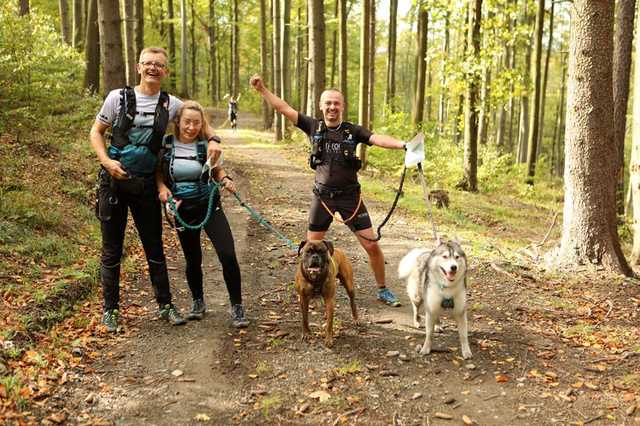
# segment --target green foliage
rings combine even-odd
[[[52,18],[39,13],[37,9],[32,9],[30,14],[22,17],[18,16],[16,2],[11,1],[0,4],[0,133],[4,133],[9,125],[13,131],[34,128],[43,115],[52,113],[58,108],[66,109],[64,102],[59,102],[71,94],[80,92],[80,83],[84,64],[80,53],[71,47],[63,44],[54,27]]]

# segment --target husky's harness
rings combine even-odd
[[[353,138],[353,124],[346,122],[341,123],[339,131],[329,131],[323,120],[319,120],[317,128],[311,139],[312,141],[312,147],[309,159],[309,166],[315,170],[319,164],[329,163],[329,167],[332,168],[334,163],[340,163],[356,171],[360,170],[363,162],[356,156],[356,148],[357,144]]]

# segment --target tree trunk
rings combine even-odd
[[[309,26],[309,47],[310,67],[308,89],[309,87],[309,103],[306,107],[312,116],[319,117],[321,113],[319,109],[319,102],[321,94],[325,86],[325,31],[324,8],[324,0],[308,0]]]
[[[71,29],[69,13],[69,9],[68,0],[58,0],[60,17],[61,36],[63,41],[67,44],[71,45]]]
[[[367,110],[367,98],[369,83],[369,77],[368,70],[370,57],[369,52],[370,34],[369,36],[370,26],[371,0],[363,0],[362,9],[361,31],[360,50],[360,62],[359,85],[359,96],[358,119],[359,124],[367,128],[369,124],[367,120],[369,116]]]
[[[100,51],[100,42],[99,38],[97,0],[90,0],[88,6],[88,12],[86,30],[85,53],[85,58],[86,66],[83,87],[88,90],[93,94],[97,93],[99,89]]]
[[[180,93],[182,97],[190,97],[188,91],[188,41],[187,37],[188,33],[186,0],[180,0],[181,14],[181,55],[180,86]]]
[[[473,192],[477,192],[477,156],[478,134],[478,114],[476,106],[478,97],[479,85],[479,77],[474,70],[468,76],[468,86],[465,105],[465,130],[464,147],[463,176],[457,187],[463,190]],[[470,14],[469,25],[469,40],[468,45],[470,49],[469,56],[472,61],[480,61],[480,31],[482,11],[482,0],[474,0],[473,7]]]
[[[98,12],[99,32],[101,61],[103,66],[103,84],[104,92],[107,93],[111,90],[125,86],[125,69],[122,51],[122,42],[120,29],[121,21],[119,4],[118,0],[98,0]]]
[[[426,56],[427,50],[428,28],[428,11],[425,5],[421,2],[419,5],[418,32],[418,39],[416,55],[417,62],[416,77],[416,94],[412,114],[412,124],[415,129],[419,128],[424,118],[425,87],[427,60]]]
[[[347,77],[348,61],[347,52],[348,54],[347,41],[347,8],[346,6],[347,0],[336,0],[339,4],[338,11],[338,23],[339,29],[338,33],[339,45],[339,61],[340,91],[342,92],[345,102],[344,119],[346,120],[348,116],[349,105],[348,96],[348,82]]]
[[[282,89],[281,85],[282,81],[282,70],[281,66],[282,62],[281,55],[281,23],[280,15],[281,13],[280,0],[272,0],[272,12],[273,34],[273,67],[274,71],[273,75],[274,87],[274,93],[281,98],[282,94]],[[279,141],[283,139],[282,115],[276,111],[274,111],[275,134],[274,132],[275,141]]]
[[[505,144],[505,136],[507,120],[507,106],[504,102],[500,106],[498,113],[497,126],[496,141],[496,145],[500,151],[502,150]],[[510,58],[511,50],[509,45],[505,44],[504,54],[503,58],[502,65],[504,69],[508,70],[511,62]],[[509,99],[512,99],[511,94]]]
[[[302,76],[300,100],[301,100],[300,111],[309,113],[308,103],[309,99],[309,71],[311,66],[310,62],[307,58],[309,57],[309,33],[310,13],[307,6],[306,21],[306,25],[304,26],[303,47],[303,58],[305,58],[303,65],[303,72]]]
[[[290,26],[291,4],[291,0],[281,0],[282,11],[281,18],[281,48],[280,52],[281,68],[281,98],[291,103],[291,86],[290,63]],[[284,116],[280,116],[283,138],[287,136],[287,121]]]
[[[633,274],[621,251],[616,227],[615,186],[615,172],[617,147],[610,142],[614,137],[613,120],[612,67],[614,4],[608,1],[576,0],[573,2],[569,46],[569,72],[567,110],[567,125],[565,149],[566,166],[564,175],[565,191],[562,235],[560,247],[553,254],[552,261],[566,272],[567,268],[579,265],[599,265],[610,271],[627,275]],[[636,112],[640,114],[640,103]]]
[[[478,122],[479,126],[478,133],[478,139],[480,144],[484,145],[487,143],[490,106],[490,96],[491,74],[490,68],[492,64],[488,63],[484,67],[481,88],[481,104]]]
[[[450,45],[450,12],[448,8],[445,15],[445,20],[444,37],[442,49],[443,53],[443,59],[441,65],[441,70],[440,83],[441,87],[440,91],[438,115],[438,127],[440,132],[444,131],[445,126],[447,119],[447,103],[448,98],[446,95],[447,76],[446,65],[448,60]]]
[[[385,103],[391,111],[395,111],[394,102],[395,95],[396,54],[397,32],[397,20],[398,0],[390,0],[390,16],[389,21],[388,44],[387,73],[387,78],[385,96]]]
[[[217,23],[215,9],[215,0],[209,0],[209,24],[208,29],[209,49],[210,69],[209,67],[210,95],[210,100],[212,105],[216,105],[219,100],[216,89],[217,83],[217,67],[216,36],[216,27]],[[264,4],[264,0],[260,1]]]
[[[534,54],[535,63],[534,68],[534,95],[532,101],[531,108],[530,129],[528,137],[527,172],[526,184],[533,185],[533,179],[535,175],[535,170],[538,148],[538,137],[540,130],[540,118],[541,82],[542,39],[544,23],[544,14],[545,0],[538,0],[538,9],[536,15],[535,47]]]
[[[370,26],[369,37],[370,37],[369,46],[368,88],[367,101],[367,121],[369,125],[370,130],[373,125],[374,110],[375,102],[375,64],[376,42],[375,34],[376,20],[376,11],[375,0],[371,0],[370,18],[369,22]]]
[[[624,152],[626,129],[626,117],[628,104],[630,71],[631,66],[635,0],[618,0],[617,5],[618,9],[616,19],[614,42],[613,73],[614,121],[614,143],[617,147],[618,151],[616,166],[617,185],[616,196],[617,213],[624,214]]]
[[[461,128],[463,127],[464,115],[465,93],[459,95],[458,104],[458,109],[454,119],[453,127],[454,131],[454,143],[456,146],[460,142],[461,132]],[[460,60],[462,62],[467,62],[467,53],[469,42],[469,24],[472,18],[472,3],[468,3],[465,9],[466,20],[462,30],[462,54]]]
[[[137,70],[136,69],[135,40],[135,31],[134,0],[123,0],[122,3],[125,21],[124,30],[124,40],[126,64],[126,77],[127,85],[132,87],[136,85]]]
[[[136,10],[135,14],[136,18],[135,33],[136,42],[135,43],[136,59],[140,57],[141,52],[144,48],[144,0],[135,0],[135,6]]]
[[[524,88],[520,104],[520,120],[517,161],[520,163],[526,162],[529,127],[529,91],[531,88],[530,73],[532,50],[530,40],[526,46],[525,62],[524,66],[523,79]],[[523,20],[523,24],[528,27],[531,22],[531,15],[528,10],[528,2],[525,2],[525,7]]]
[[[301,90],[303,58],[302,28],[302,8],[298,6],[297,10],[296,27],[295,50],[295,71],[294,75],[295,79],[295,91],[294,106],[299,112],[301,109]]]
[[[190,28],[191,42],[191,83],[191,96],[195,99],[197,96],[198,91],[197,78],[197,45],[195,37],[195,23],[196,19],[195,6],[195,0],[191,0],[191,16],[192,16]]]
[[[262,76],[265,82],[269,81],[268,53],[267,49],[268,43],[268,36],[266,26],[267,17],[266,4],[266,0],[260,0],[260,49],[261,71]],[[264,129],[270,129],[273,123],[273,114],[266,100],[262,99],[262,112]]]
[[[238,0],[232,0],[232,32],[231,36],[232,40],[232,65],[231,69],[232,75],[232,79],[231,94],[237,99],[240,92],[240,72],[239,68],[240,64],[239,55],[239,27]]]
[[[546,94],[548,79],[548,74],[553,42],[554,21],[555,9],[555,1],[552,0],[550,9],[549,28],[547,48],[545,59],[544,73],[543,74],[541,96],[540,113],[540,122],[539,126],[540,130],[538,140],[538,151],[539,153],[544,139],[545,120],[546,98]]]
[[[561,155],[562,149],[563,131],[564,127],[563,124],[566,84],[566,74],[567,70],[566,59],[566,55],[561,53],[561,73],[560,100],[556,108],[556,114],[552,139],[551,162],[551,172],[557,176],[561,176],[563,172],[560,166],[564,160]]]
[[[169,84],[171,91],[175,91],[177,86],[176,83],[177,70],[176,67],[176,42],[174,21],[174,9],[173,0],[167,0],[167,11],[168,23],[167,27],[168,35],[168,50],[170,69],[169,80]]]
[[[73,0],[72,7],[72,14],[73,22],[72,31],[73,35],[72,42],[72,46],[78,50],[81,50],[82,39],[82,35],[83,11],[82,12],[83,0]]]
[[[19,8],[18,15],[20,16],[24,16],[29,14],[30,12],[30,7],[29,0],[19,0]]]
[[[335,87],[335,81],[337,65],[337,42],[338,24],[332,32],[331,37],[331,42],[330,44],[332,51],[330,70],[330,80],[329,87]],[[340,5],[338,0],[335,0],[334,17],[335,15],[336,22],[339,22],[339,9]]]

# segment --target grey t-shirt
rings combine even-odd
[[[146,95],[134,88],[136,99],[136,111],[138,112],[134,120],[134,126],[149,125],[153,125],[153,115],[159,99],[160,92],[152,96]],[[114,89],[108,94],[96,119],[107,125],[111,125],[115,122],[120,110],[120,99],[122,89]],[[169,95],[169,102],[168,109],[170,122],[174,118],[178,110],[184,102],[172,95]]]

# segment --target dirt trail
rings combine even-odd
[[[494,273],[477,259],[471,260],[476,272],[470,281],[470,303],[476,307],[470,317],[472,360],[465,362],[460,358],[457,331],[451,321],[445,320],[445,333],[435,336],[435,346],[442,350],[422,358],[414,350],[424,333],[411,327],[409,300],[395,274],[399,258],[418,244],[415,224],[398,212],[387,226],[382,246],[386,256],[388,285],[404,302],[401,308],[388,308],[375,300],[375,287],[365,254],[345,227],[334,223],[328,237],[347,252],[354,266],[357,303],[365,325],[357,330],[351,323],[346,295],[339,289],[335,348],[327,350],[321,340],[322,306],[317,300],[310,317],[316,337],[309,343],[300,342],[299,316],[293,282],[296,254],[250,218],[232,197],[224,198],[224,207],[234,234],[243,277],[243,298],[252,325],[245,331],[231,329],[228,299],[217,257],[207,241],[205,245],[205,297],[209,310],[204,320],[173,328],[155,319],[155,308],[145,276],[121,291],[127,332],[117,337],[88,374],[79,374],[66,399],[67,408],[101,417],[121,425],[232,424],[359,424],[376,425],[461,424],[464,415],[481,425],[569,424],[597,418],[592,424],[607,420],[600,410],[616,416],[616,424],[639,424],[623,414],[623,407],[607,408],[611,400],[593,400],[588,392],[572,391],[570,386],[584,362],[585,352],[571,347],[553,335],[532,334],[525,313],[516,308],[527,303],[527,292],[541,283],[515,288],[509,277]],[[224,130],[225,166],[235,181],[242,197],[281,231],[296,241],[304,236],[312,179],[311,172],[288,161],[279,146],[252,143],[241,128],[257,121],[241,113],[239,134]],[[172,229],[165,229],[173,292],[178,306],[185,312],[191,302],[184,278],[182,256]],[[366,202],[375,221],[383,218],[389,206]],[[552,361],[539,354],[546,348],[561,352]],[[540,371],[541,379],[527,377],[531,370]],[[553,370],[556,377],[544,373]]]

